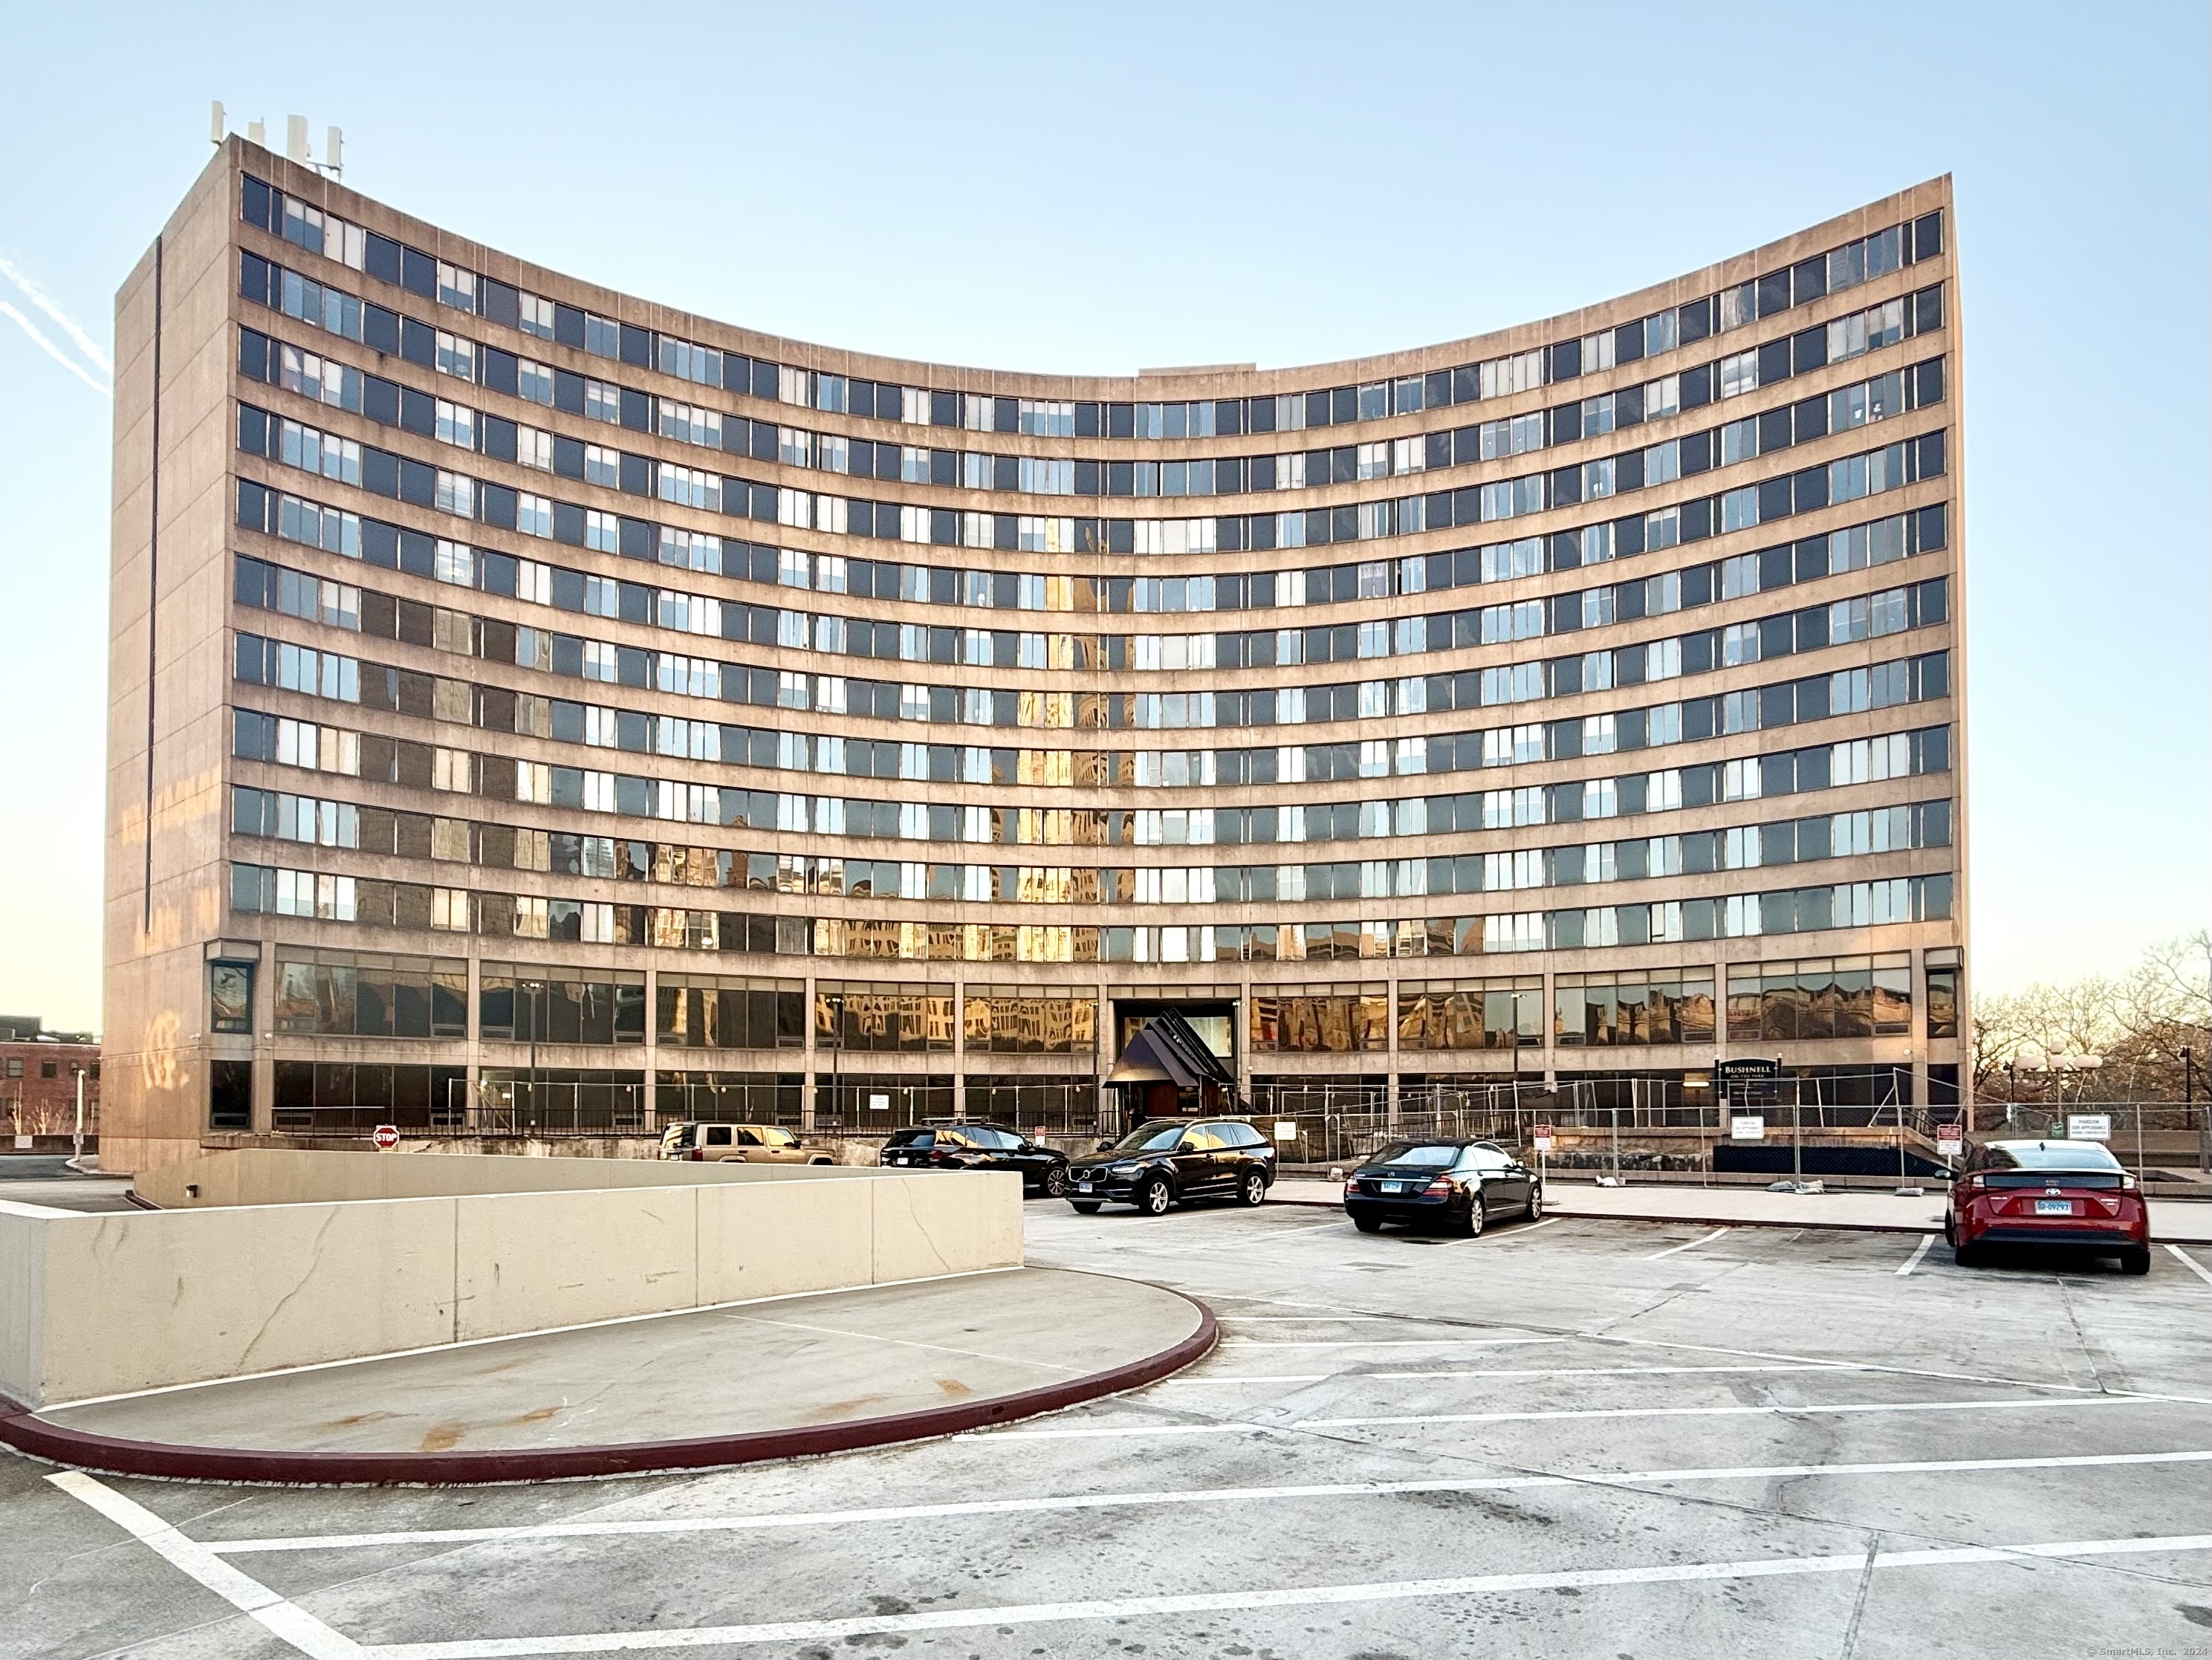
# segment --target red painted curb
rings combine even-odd
[[[19,1403],[0,1395],[0,1443],[48,1462],[113,1474],[216,1482],[293,1485],[454,1485],[533,1481],[714,1467],[834,1453],[941,1436],[1030,1417],[1148,1384],[1180,1371],[1208,1353],[1218,1337],[1215,1315],[1203,1301],[1170,1287],[1155,1286],[1190,1304],[1200,1313],[1199,1327],[1168,1349],[1108,1371],[1011,1395],[823,1426],[675,1440],[535,1450],[428,1453],[318,1453],[197,1447],[129,1440],[75,1431],[44,1420]]]

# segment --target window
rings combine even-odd
[[[476,447],[475,412],[467,406],[441,399],[435,402],[434,436],[441,441],[471,450]]]
[[[534,337],[549,340],[555,338],[556,307],[551,301],[525,292],[519,296],[519,325],[523,331]]]
[[[441,304],[472,313],[477,310],[477,277],[475,273],[458,268],[444,261],[436,263],[437,300]]]
[[[436,333],[434,366],[441,372],[465,380],[476,380],[474,343],[465,337],[441,331]]]

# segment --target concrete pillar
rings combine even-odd
[[[1398,979],[1393,975],[1386,977],[1385,985],[1388,1034],[1387,1042],[1388,1068],[1387,1081],[1387,1124],[1395,1132],[1400,1122],[1400,1071],[1398,1004]]]
[[[1926,1036],[1929,1013],[1926,954],[1924,948],[1915,948],[1911,953],[1911,1014],[1909,1027],[1909,1049],[1911,1068],[1911,1104],[1923,1108],[1930,1104],[1928,1043]],[[1969,1068],[1961,1066],[1962,1073]]]
[[[816,1018],[815,1014],[816,977],[810,970],[803,978],[803,1025],[804,1042],[801,1054],[803,1074],[801,1101],[801,1132],[811,1135],[816,1128],[817,1110],[815,1096],[817,1082]]]
[[[467,1006],[465,1027],[469,1035],[465,1052],[465,1085],[462,1100],[457,1104],[463,1114],[461,1128],[474,1132],[480,1125],[482,1041],[480,1023],[481,999],[481,961],[475,950],[471,950],[466,958],[467,972],[466,989]]]
[[[952,1109],[954,1117],[964,1117],[967,1114],[965,1026],[964,1013],[968,982],[957,971],[951,987],[952,1006],[952,1049],[951,1061],[953,1082]]]
[[[657,1083],[658,992],[658,970],[647,968],[644,992],[644,1043],[641,1105],[642,1128],[647,1134],[659,1134]]]

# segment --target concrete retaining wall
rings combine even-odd
[[[541,1158],[484,1155],[245,1148],[216,1152],[138,1173],[133,1189],[149,1202],[167,1209],[514,1193],[877,1178],[878,1171],[833,1166],[579,1158]]]
[[[1023,1259],[1019,1178],[1006,1173],[881,1174],[854,1170],[627,1164],[638,1180],[581,1188],[313,1200],[94,1215],[0,1202],[0,1394],[33,1407],[323,1362],[771,1296],[1018,1266]],[[198,1184],[243,1188],[417,1184],[408,1166],[494,1165],[569,1174],[586,1163],[319,1153],[237,1153],[217,1158],[358,1161],[389,1173],[246,1168]],[[476,1185],[524,1183],[505,1167],[453,1177]]]

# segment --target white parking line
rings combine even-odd
[[[1703,1366],[1601,1367],[1540,1369],[1455,1369],[1340,1371],[1299,1375],[1184,1374],[1165,1380],[1158,1387],[1168,1389],[1183,1384],[1294,1383],[1328,1381],[1390,1381],[1467,1378],[1507,1379],[1547,1379],[1565,1377],[1863,1371],[1869,1369],[1852,1363],[1808,1363],[1805,1364]]]
[[[2177,1244],[2166,1243],[2166,1250],[2177,1260],[2198,1277],[2209,1283],[2212,1283],[2212,1273],[2188,1256]]]
[[[1906,1261],[1894,1271],[1898,1277],[1910,1276],[1927,1255],[1938,1236],[1931,1234],[1923,1237]]]
[[[1492,1243],[1498,1244],[1510,1243],[1538,1230],[1553,1225],[1565,1219],[1554,1215],[1529,1224],[1526,1226],[1515,1229],[1512,1232],[1496,1236]]]
[[[157,1516],[86,1474],[64,1470],[46,1476],[48,1481],[109,1519],[207,1590],[218,1596],[292,1647],[316,1660],[359,1660],[366,1651],[358,1645],[226,1562],[210,1548],[188,1538]]]
[[[1376,1416],[1298,1420],[1288,1427],[1311,1429],[1443,1424],[1760,1415],[1786,1417],[1887,1413],[2063,1409],[2153,1404],[2190,1404],[2174,1398],[2153,1395],[2093,1395],[2071,1398],[1792,1405],[1759,1405],[1557,1409],[1536,1411]]]
[[[1697,1247],[1717,1239],[1731,1230],[1723,1226],[1704,1237],[1656,1252],[1645,1257],[1644,1261],[1656,1261]]]
[[[2127,1390],[2004,1376],[1967,1373],[1868,1361],[1858,1363],[1859,1369],[1878,1373],[1948,1382],[1981,1383],[2081,1394],[2147,1399],[2212,1406],[2212,1397]],[[1744,1359],[1807,1362],[1820,1358],[1781,1352],[1749,1350],[1723,1346],[1629,1336],[1603,1332],[1586,1332],[1581,1335],[1590,1341],[1635,1347],[1654,1347]]]
[[[1095,1510],[1576,1487],[1972,1473],[2212,1462],[2212,1450],[1992,1459],[1758,1466],[1476,1477],[1431,1481],[1377,1481],[1160,1490],[1045,1496],[820,1511],[574,1522],[210,1541],[203,1548],[224,1556],[409,1546],[844,1527],[872,1523]]]
[[[1513,1348],[1530,1343],[1564,1343],[1564,1337],[1223,1337],[1218,1348]]]
[[[981,1429],[963,1433],[995,1441],[1005,1439],[1097,1439],[1212,1435],[1218,1434],[1257,1434],[1288,1432],[1291,1426],[1246,1422],[1229,1422],[1196,1425],[1123,1425],[1021,1429]]]
[[[1303,1316],[1243,1315],[1225,1313],[1219,1316],[1224,1322],[1232,1322],[1239,1325],[1265,1323],[1322,1324],[1359,1323],[1380,1323],[1397,1317],[1375,1315],[1315,1315]],[[1409,1323],[1428,1323],[1415,1316],[1404,1316]]]
[[[1360,1604],[1389,1601],[1496,1596],[1517,1592],[1864,1572],[1868,1568],[1930,1567],[2212,1550],[2212,1534],[1886,1552],[1768,1558],[1346,1584],[1224,1591],[783,1621],[763,1624],[380,1645],[368,1652],[373,1660],[510,1660],[513,1657],[600,1653],[765,1643],[818,1643],[880,1634],[972,1629],[985,1627],[1114,1620],[1151,1616]]]

